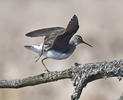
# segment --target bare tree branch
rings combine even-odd
[[[123,78],[123,59],[119,60],[116,60],[109,62],[104,61],[104,62],[91,63],[82,65],[80,64],[75,63],[75,66],[70,68],[63,71],[56,71],[47,73],[43,73],[39,75],[29,77],[21,79],[11,80],[0,80],[0,88],[21,88],[23,87],[36,85],[46,83],[55,81],[63,79],[71,79],[73,80],[73,84],[75,87],[75,89],[71,97],[71,100],[78,100],[80,97],[82,91],[85,86],[90,82],[98,79],[105,78],[114,77],[118,77],[120,81],[122,76]]]
[[[64,71],[58,71],[60,72],[56,71],[47,73],[43,73],[39,75],[32,76],[25,78],[21,79],[9,80],[0,80],[0,88],[22,88],[23,87],[36,85],[55,81],[62,79],[69,78],[71,78],[71,76],[69,72],[69,69]]]
[[[77,76],[74,79],[74,83],[75,89],[73,95],[71,97],[72,100],[78,100],[80,97],[81,93],[83,89],[87,84],[88,83],[95,80],[103,78],[116,77],[118,77],[119,81],[121,80],[121,77],[123,77],[123,59],[119,60],[115,60],[110,62],[105,62],[107,61],[103,62],[91,63],[83,65],[84,66],[80,69],[82,70],[77,71],[74,76]]]

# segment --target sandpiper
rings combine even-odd
[[[48,68],[45,66],[44,61],[45,60],[48,58],[55,59],[59,60],[68,58],[73,53],[76,48],[76,46],[82,43],[83,43],[91,47],[93,46],[89,44],[84,41],[80,35],[75,35],[72,39],[72,37],[77,31],[79,27],[78,19],[76,15],[74,15],[71,19],[66,29],[62,27],[54,27],[41,29],[30,32],[25,35],[29,37],[34,37],[45,36],[44,41],[44,43],[42,43],[39,45],[26,46],[24,47],[30,50],[39,54],[39,58],[35,61],[38,61],[41,56],[43,55],[44,57],[41,61],[44,66],[48,72],[49,72]]]

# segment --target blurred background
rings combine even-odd
[[[89,43],[95,47],[91,48],[83,44],[78,46],[76,50],[72,56],[65,60],[50,60],[44,61],[50,71],[63,70],[72,66],[76,62],[83,64],[87,63],[103,61],[110,61],[116,59],[123,59],[123,4],[123,0],[0,0],[0,60],[0,80],[22,78],[43,73],[45,69],[44,68],[40,61],[36,63],[34,57],[38,55],[32,52],[25,49],[24,45],[40,44],[43,40],[41,37],[37,38],[30,38],[25,36],[25,34],[36,29],[44,28],[48,27],[61,26],[66,27],[72,16],[75,14],[78,16],[80,27],[77,33],[83,37],[85,41]],[[59,81],[45,84],[17,89],[0,89],[0,100],[28,100],[26,99],[35,100],[70,100],[70,97],[73,92],[73,88],[71,80],[61,80]],[[119,82],[117,78],[111,78],[109,79],[103,79],[97,80],[88,84],[84,89],[82,94],[80,100],[117,100],[120,95],[123,91],[123,81]]]

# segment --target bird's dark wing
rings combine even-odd
[[[68,49],[69,42],[71,38],[77,31],[79,27],[78,19],[76,15],[74,15],[70,21],[66,29],[63,34],[57,36],[55,40],[54,41],[53,45],[52,45],[51,49],[59,50],[63,52],[66,52]]]
[[[26,34],[26,36],[31,37],[36,37],[43,36],[50,37],[51,35],[55,35],[59,33],[63,33],[65,29],[66,28],[60,27],[53,27],[51,28],[47,28],[36,30],[33,31]]]
[[[65,30],[65,28],[61,27],[53,27],[51,28],[46,28],[33,31],[26,34],[26,36],[30,37],[34,37],[45,36],[44,40],[44,44],[48,45],[49,50],[50,49],[54,41],[57,36],[63,34]]]

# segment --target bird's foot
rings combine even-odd
[[[76,62],[73,64],[78,67],[78,66],[82,65]]]
[[[36,58],[35,63],[38,62],[39,59],[41,58],[42,54],[43,53],[39,54],[39,56],[37,56],[36,55],[35,60]]]
[[[38,62],[39,58],[40,60],[40,56],[37,56],[33,59],[37,59],[35,61],[35,63]]]
[[[44,70],[47,71],[48,73],[52,72],[48,70],[48,69]]]

